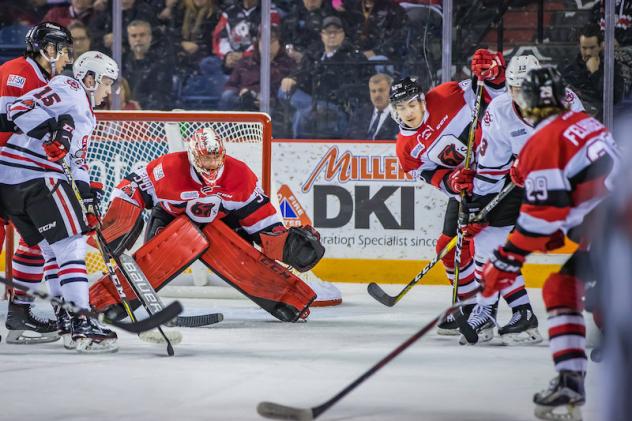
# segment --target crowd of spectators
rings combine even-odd
[[[388,91],[394,78],[415,74],[427,88],[437,84],[441,77],[441,0],[272,0],[270,53],[271,65],[270,88],[275,137],[391,139],[398,129],[389,117]],[[175,108],[253,111],[260,106],[260,0],[121,0],[123,37],[122,80],[122,108],[168,110]],[[68,27],[74,37],[74,57],[90,49],[111,53],[113,41],[112,26],[112,0],[23,0],[0,8],[0,29],[31,26],[42,21],[53,21]],[[592,24],[573,34],[573,44],[566,49],[577,48],[577,58],[559,64],[573,88],[585,102],[592,104],[593,113],[600,116],[604,66],[603,53],[603,2],[599,0],[589,12]],[[468,45],[454,45],[455,78],[468,77],[460,65],[477,48],[495,45],[484,45],[475,29],[481,27],[488,32],[498,23],[497,2],[469,0],[455,3],[455,40]],[[631,0],[618,0],[617,7],[615,102],[619,102],[632,88],[632,55]]]

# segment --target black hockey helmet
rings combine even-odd
[[[28,54],[32,56],[39,53],[43,50],[50,44],[54,45],[58,54],[65,48],[69,48],[69,57],[72,57],[72,45],[73,43],[70,31],[65,27],[52,22],[42,22],[30,29],[27,33],[25,38],[27,55]]]
[[[390,100],[391,104],[395,104],[399,102],[408,101],[416,98],[420,100],[424,100],[424,95],[422,87],[417,83],[417,79],[414,77],[407,77],[400,80],[393,84],[390,91]]]
[[[526,75],[522,83],[520,97],[519,106],[523,109],[528,110],[537,108],[550,107],[565,108],[564,102],[565,94],[565,85],[558,70],[549,66],[530,70]]]

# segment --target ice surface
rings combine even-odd
[[[60,342],[43,345],[0,345],[0,420],[257,420],[256,404],[264,400],[295,406],[313,407],[330,398],[436,315],[450,301],[450,289],[439,286],[421,286],[414,289],[393,308],[384,307],[367,295],[365,285],[340,285],[346,303],[338,307],[313,309],[308,323],[284,324],[274,320],[248,300],[183,300],[187,314],[217,311],[225,313],[226,321],[211,328],[197,329],[180,328],[185,337],[174,358],[167,357],[163,346],[145,344],[130,334],[120,333],[120,352],[109,355],[81,355],[64,350]],[[456,337],[442,337],[433,333],[419,341],[319,418],[325,420],[508,421],[533,419],[532,394],[545,387],[554,373],[548,348],[545,344],[529,347],[477,346],[458,346]],[[589,402],[584,408],[584,420],[600,420],[596,375],[599,366],[590,362],[587,384]],[[539,289],[530,292],[541,325],[541,333],[546,337],[545,320]],[[0,302],[1,332],[5,337],[6,302]],[[510,315],[505,304],[501,303],[500,322],[505,324]],[[385,286],[390,293],[398,291],[401,285]],[[38,308],[48,312],[45,303]]]

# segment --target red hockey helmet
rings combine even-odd
[[[207,127],[201,128],[195,131],[187,143],[187,151],[190,163],[201,176],[206,184],[213,186],[219,176],[224,163],[226,152],[222,138],[211,128]]]

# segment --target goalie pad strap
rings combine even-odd
[[[142,246],[133,256],[140,268],[156,291],[160,289],[184,270],[204,252],[209,244],[206,238],[195,224],[190,221],[186,216],[179,216],[152,239]],[[105,276],[90,288],[90,303],[100,311],[110,306],[120,302],[118,295],[108,276]],[[128,284],[116,269],[126,294],[131,302],[135,296]]]
[[[317,231],[311,226],[304,226],[302,227],[292,227],[287,230],[276,232],[262,233],[260,234],[262,249],[264,254],[272,259],[281,261],[295,268],[300,272],[305,272],[313,268],[321,259],[325,253],[325,249],[320,241],[320,237]]]
[[[309,306],[316,297],[315,292],[299,278],[284,267],[257,250],[250,244],[244,240],[221,220],[216,220],[204,227],[203,231],[213,244],[199,257],[202,262],[227,282],[271,314],[281,321],[294,322],[307,312]]]

